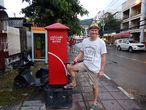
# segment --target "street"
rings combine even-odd
[[[107,62],[106,71],[105,71],[108,76],[119,85],[125,89],[129,92],[133,93],[137,95],[146,95],[146,52],[138,52],[130,53],[126,51],[119,51],[114,47],[108,47]]]

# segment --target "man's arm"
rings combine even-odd
[[[104,73],[106,62],[106,54],[107,53],[101,55],[101,67],[99,72],[98,75],[99,78],[104,76],[105,73]]]
[[[75,57],[74,62],[76,62],[83,59],[83,51],[79,51],[78,55]]]

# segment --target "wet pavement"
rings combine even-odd
[[[139,95],[146,95],[146,52],[138,52],[130,53],[126,51],[119,51],[114,47],[108,47],[107,62],[106,70],[106,74],[119,85],[126,89],[127,89],[127,91],[138,94]]]

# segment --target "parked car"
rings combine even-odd
[[[129,50],[127,51],[132,52],[138,50],[145,50],[145,45],[144,44],[137,41],[133,39],[121,39],[120,42],[117,43],[117,48],[119,51],[122,50]]]
[[[122,39],[118,39],[114,41],[114,44],[117,48],[118,46],[118,44],[121,43]]]

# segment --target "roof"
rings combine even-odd
[[[23,17],[9,17],[9,20],[23,20],[25,18]]]
[[[112,36],[117,37],[130,37],[131,36],[130,32],[120,32],[122,33],[115,34]]]
[[[31,27],[32,32],[45,32],[45,28],[43,27]]]
[[[60,23],[55,23],[46,27],[45,28],[46,30],[53,29],[66,29],[66,30],[70,28]]]
[[[7,9],[1,5],[0,4],[0,9]]]

